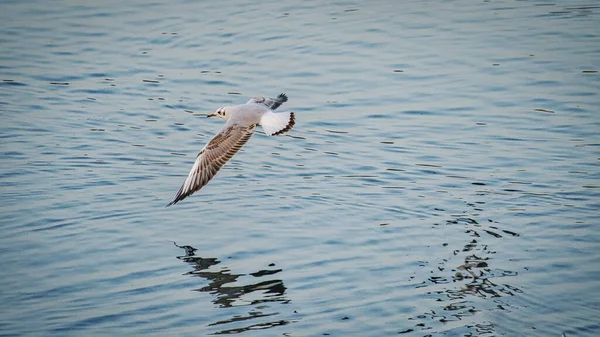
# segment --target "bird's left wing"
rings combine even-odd
[[[217,173],[225,163],[231,159],[252,136],[256,125],[241,125],[231,122],[226,123],[222,130],[213,137],[207,145],[200,151],[190,172],[187,178],[177,193],[175,197],[167,206],[172,205],[184,199],[199,190],[209,182]]]

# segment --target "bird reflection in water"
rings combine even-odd
[[[288,320],[268,320],[267,322],[255,323],[256,319],[273,316],[279,316],[279,312],[267,312],[271,307],[269,303],[289,304],[290,300],[285,297],[286,288],[281,279],[270,279],[248,285],[232,286],[226,286],[233,283],[239,284],[239,278],[247,274],[233,274],[229,269],[211,270],[211,267],[222,263],[217,258],[205,258],[195,255],[197,249],[190,246],[180,246],[174,243],[178,247],[185,250],[185,255],[176,257],[191,265],[193,270],[185,274],[205,278],[209,282],[206,286],[193,290],[201,292],[207,292],[214,295],[213,302],[221,308],[228,308],[242,306],[253,306],[246,315],[236,315],[228,319],[219,321],[209,324],[209,326],[216,326],[251,320],[253,324],[219,331],[214,334],[228,334],[239,333],[249,330],[269,329],[273,327],[286,325],[294,321]],[[269,269],[248,274],[257,278],[278,274],[282,269]],[[271,263],[270,267],[275,266]]]

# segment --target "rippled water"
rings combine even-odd
[[[1,143],[0,335],[182,335],[241,334],[245,336],[597,336],[600,332],[600,232],[598,225],[600,206],[600,7],[595,1],[432,1],[316,2],[68,1],[3,1],[0,13],[0,129]],[[200,147],[222,126],[222,121],[202,118],[222,105],[243,103],[252,95],[274,95],[285,91],[291,99],[282,109],[297,112],[297,126],[286,136],[270,138],[258,133],[207,187],[178,205],[165,208],[186,176]]]

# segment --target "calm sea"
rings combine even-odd
[[[3,0],[0,9],[0,336],[197,336],[235,334],[246,336],[599,336],[600,330],[600,4],[596,1],[440,0],[418,1],[32,1]],[[204,118],[222,105],[242,104],[253,96],[272,96],[285,92],[291,99],[279,109],[296,111],[297,126],[285,136],[268,137],[258,132],[208,186],[179,204],[165,208],[189,172],[198,151],[223,126],[223,120]]]

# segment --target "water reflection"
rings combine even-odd
[[[191,246],[185,245],[181,246],[174,243],[178,247],[185,250],[185,255],[176,257],[191,265],[193,270],[185,274],[202,278],[208,281],[208,285],[193,290],[210,293],[214,296],[212,302],[220,308],[230,308],[244,306],[252,307],[243,315],[239,315],[239,310],[230,318],[213,322],[207,326],[231,325],[249,320],[252,324],[229,328],[215,332],[214,334],[232,334],[252,330],[268,329],[277,326],[286,325],[294,321],[283,319],[273,319],[281,317],[274,304],[287,304],[291,301],[285,297],[286,288],[281,279],[273,278],[273,275],[280,273],[282,269],[275,268],[274,264],[269,265],[273,269],[267,269],[247,274],[239,274],[233,273],[226,266],[216,270],[212,268],[222,262],[216,258],[206,258],[195,255],[197,249]],[[232,285],[243,282],[244,275],[262,279],[259,282],[243,285]],[[268,317],[267,321],[256,322],[256,319]]]
[[[418,330],[424,331],[434,329],[457,333],[464,333],[469,335],[492,334],[496,333],[496,326],[490,322],[481,322],[481,319],[474,320],[470,318],[484,311],[509,310],[509,306],[503,298],[522,293],[522,290],[507,283],[505,277],[518,276],[517,272],[503,269],[494,266],[494,256],[496,252],[491,248],[494,239],[499,239],[508,234],[508,237],[519,237],[518,233],[504,229],[494,220],[479,221],[467,214],[455,215],[450,219],[445,221],[445,226],[459,227],[466,236],[463,244],[452,251],[451,255],[430,266],[430,276],[424,281],[416,286],[416,288],[432,289],[425,293],[437,302],[440,310],[432,310],[425,312],[410,319],[416,321],[415,327],[401,332],[406,333]],[[481,211],[482,204],[466,204],[477,212]]]

